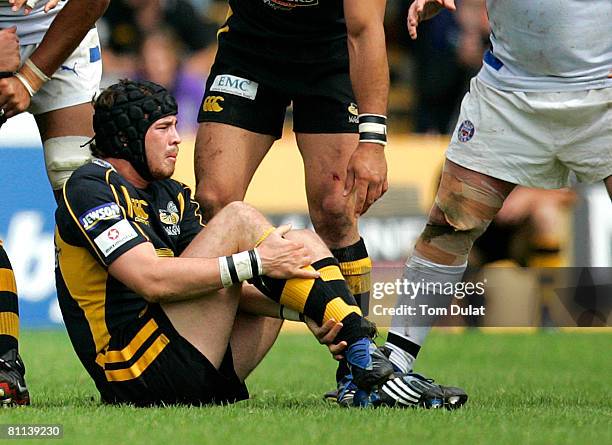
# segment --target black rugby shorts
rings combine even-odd
[[[358,133],[358,112],[353,93],[348,70],[348,63],[289,63],[285,62],[276,64],[258,57],[232,54],[234,50],[221,45],[207,81],[205,92],[198,115],[198,122],[219,122],[245,129],[257,133],[271,135],[277,139],[281,137],[287,106],[293,104],[293,130],[298,133]]]
[[[163,350],[138,378],[124,381],[105,382],[106,390],[103,399],[106,403],[125,403],[141,406],[182,404],[192,405],[226,404],[248,399],[249,395],[245,384],[240,381],[234,370],[231,350],[229,346],[220,368],[216,369],[203,354],[177,332],[159,305],[149,305],[144,315],[121,334],[131,338],[148,321],[153,317],[161,332],[169,341]]]

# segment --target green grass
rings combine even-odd
[[[28,382],[34,405],[28,408],[0,410],[0,423],[61,423],[64,427],[64,438],[54,443],[97,444],[221,444],[225,445],[259,443],[269,445],[285,443],[342,444],[494,443],[498,445],[531,443],[554,444],[612,443],[612,334],[544,333],[534,334],[487,334],[473,332],[457,335],[434,333],[429,340],[416,369],[445,383],[460,386],[468,391],[471,399],[464,408],[455,412],[414,410],[344,410],[323,401],[320,394],[332,387],[335,365],[322,347],[305,334],[283,334],[269,355],[248,381],[252,399],[232,406],[199,408],[181,407],[140,409],[128,407],[110,407],[99,404],[96,390],[77,360],[63,331],[29,331],[22,334],[22,354],[28,368]]]

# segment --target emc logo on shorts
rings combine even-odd
[[[210,91],[218,91],[242,97],[248,99],[253,100],[255,99],[258,87],[258,83],[244,78],[227,74],[224,74],[216,76],[210,88]]]

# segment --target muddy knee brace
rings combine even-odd
[[[483,181],[465,180],[445,171],[442,177],[436,198],[436,205],[443,213],[446,224],[428,223],[417,243],[415,250],[418,255],[438,264],[455,265],[461,265],[466,263],[468,255],[474,242],[486,229],[501,207],[504,199],[503,195],[489,184]]]

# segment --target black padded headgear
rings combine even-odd
[[[128,160],[140,175],[147,180],[153,179],[147,163],[144,140],[147,130],[154,122],[163,117],[177,114],[178,106],[173,96],[169,94],[165,88],[155,83],[147,81],[139,81],[123,80],[111,86],[106,90],[115,92],[114,102],[110,107],[100,102],[100,98],[95,102],[94,109],[93,126],[95,133],[94,139],[97,150],[105,155]]]

